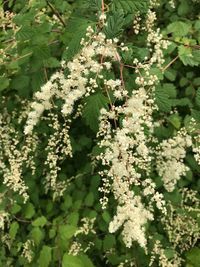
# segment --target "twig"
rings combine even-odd
[[[178,45],[182,45],[186,47],[188,47],[194,49],[200,50],[200,45],[193,45],[187,44],[180,42],[174,40],[169,38],[162,38],[165,40],[170,41]]]
[[[163,68],[162,69],[163,72],[171,66],[179,57],[178,55],[171,61]]]
[[[57,17],[65,28],[66,26],[66,25],[64,21],[59,13],[54,7],[51,3],[50,4],[48,0],[46,0],[47,5],[49,6],[52,11]]]
[[[105,7],[104,0],[102,0],[102,14],[104,14]]]
[[[31,223],[31,221],[26,220],[19,218],[14,215],[13,216],[17,221],[25,223]]]

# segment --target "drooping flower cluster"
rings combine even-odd
[[[27,191],[28,187],[25,184],[23,177],[23,165],[25,164],[27,168],[31,169],[33,174],[35,171],[35,166],[33,158],[34,156],[34,152],[37,146],[38,140],[36,135],[29,136],[25,141],[21,147],[21,140],[18,134],[13,126],[11,126],[10,117],[5,113],[1,115],[0,120],[0,134],[1,138],[0,145],[1,150],[0,155],[0,164],[1,172],[3,176],[3,183],[9,188],[23,196],[25,203],[29,197]]]
[[[37,123],[45,110],[50,110],[53,106],[52,102],[53,98],[57,98],[63,100],[62,113],[65,118],[73,113],[73,111],[75,102],[84,96],[87,96],[94,92],[98,86],[97,80],[103,79],[103,75],[101,73],[103,69],[108,70],[111,68],[111,62],[120,59],[117,50],[117,45],[118,39],[114,40],[106,39],[105,35],[102,33],[95,34],[92,28],[89,26],[86,35],[88,40],[82,40],[81,44],[83,47],[79,54],[71,61],[67,63],[66,67],[70,73],[65,77],[64,70],[54,74],[46,84],[42,86],[41,91],[35,94],[35,102],[31,103],[32,110],[29,114],[24,133],[28,134],[32,132],[33,128]],[[123,93],[118,83],[112,83],[112,81],[107,81],[107,85],[113,89],[118,88],[117,95],[122,96],[127,93]],[[109,59],[109,61],[103,60],[104,59]],[[99,57],[101,58],[99,62]]]
[[[157,169],[159,174],[162,178],[162,180],[166,189],[166,190],[170,192],[174,190],[176,183],[180,180],[181,176],[184,176],[189,169],[184,163],[184,159],[186,155],[186,150],[187,148],[192,146],[192,140],[191,136],[187,134],[186,130],[183,127],[177,134],[177,135],[172,138],[165,140],[160,143],[158,147],[157,158]]]
[[[190,248],[194,247],[197,242],[200,238],[200,227],[198,221],[200,214],[200,201],[197,196],[197,192],[191,190],[183,189],[181,192],[182,199],[180,207],[175,208],[171,203],[168,203],[168,212],[167,216],[162,218],[161,220],[168,234],[169,239],[175,249],[178,248],[181,252],[188,251]],[[178,212],[178,208],[182,210],[182,213]],[[176,226],[174,229],[174,225]]]

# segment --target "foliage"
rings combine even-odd
[[[168,1],[140,0],[52,0],[6,1],[0,0],[0,85],[1,111],[0,122],[1,126],[0,157],[1,172],[0,197],[0,229],[1,241],[0,266],[30,266],[49,267],[53,266],[72,267],[128,266],[197,267],[200,263],[199,233],[200,227],[200,202],[198,194],[200,187],[199,177],[200,167],[200,140],[198,136],[200,129],[200,80],[199,76],[200,54],[200,44],[199,1],[185,0]],[[130,205],[123,223],[117,228],[119,210],[129,202],[118,195],[111,172],[124,175],[124,168],[120,169],[120,165],[112,165],[114,156],[119,147],[125,150],[130,139],[136,141],[125,156],[135,155],[139,163],[127,161],[127,165],[132,164],[129,172],[134,171],[141,176],[129,188],[142,204],[138,213],[134,213],[134,218],[142,214],[143,222],[133,221],[130,229],[128,224],[131,213]],[[145,235],[144,245],[135,238],[130,243],[126,239],[126,235],[134,230],[137,223],[141,239]],[[84,59],[85,54],[93,41],[101,44],[96,47],[93,64],[89,66],[90,55]],[[140,157],[139,148],[146,151],[144,147],[138,147],[147,138],[148,155],[153,161]],[[25,134],[24,129],[31,120],[35,120],[32,134]],[[79,65],[73,66],[80,60],[88,72],[77,76]],[[130,117],[137,118],[128,134],[122,130],[127,129]],[[135,127],[143,133],[145,138],[136,140],[137,135],[132,131]],[[146,105],[142,119],[138,113],[137,104],[141,110],[144,101]],[[50,98],[46,103],[45,98],[48,94],[40,95],[46,89],[50,88]],[[83,94],[76,97],[81,86],[88,88]],[[90,70],[99,64],[103,67],[95,72]],[[67,92],[67,80],[75,82],[69,85],[71,91]],[[150,95],[141,102],[144,93],[141,88]],[[132,96],[138,97],[138,102],[131,103]],[[177,167],[174,173],[172,164],[177,160]],[[123,155],[118,155],[119,164],[123,161]],[[146,176],[151,178],[152,183],[145,182]],[[82,84],[75,85],[81,76]],[[105,35],[105,39],[101,40],[101,33]],[[177,153],[181,154],[179,159],[175,158]],[[169,158],[168,152],[170,144],[171,153]],[[165,173],[167,163],[171,164]],[[43,104],[47,104],[48,108],[43,108]],[[155,190],[150,187],[155,183]],[[151,221],[151,213],[155,217]],[[152,195],[148,191],[154,190]]]

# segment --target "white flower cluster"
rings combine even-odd
[[[9,224],[10,220],[9,215],[10,214],[4,211],[1,211],[0,214],[0,229],[3,231],[5,227],[6,224]]]
[[[134,32],[136,35],[139,34],[140,29],[140,25],[141,19],[140,12],[137,12],[134,18],[133,23],[133,28]]]
[[[165,249],[162,246],[161,242],[158,240],[156,240],[154,246],[154,247],[151,253],[151,260],[149,266],[153,266],[154,263],[156,258],[158,257],[158,266],[161,267],[178,267],[182,266],[182,263],[183,261],[176,252],[174,252],[174,256],[170,259],[168,259],[165,253]]]
[[[3,175],[3,183],[9,188],[23,196],[25,203],[28,198],[27,189],[28,189],[22,177],[23,169],[23,163],[27,167],[31,169],[33,174],[35,171],[35,167],[33,159],[33,155],[38,143],[38,140],[35,135],[29,136],[21,147],[19,145],[21,141],[19,136],[14,127],[10,125],[10,116],[6,116],[6,111],[4,115],[1,116],[0,121],[1,128],[0,129],[0,135],[1,139],[0,144],[1,151],[0,152],[0,163],[1,171]],[[32,154],[32,156],[29,155]]]
[[[97,158],[102,161],[103,165],[109,166],[109,170],[105,170],[100,172],[103,182],[103,187],[99,190],[105,194],[102,200],[103,207],[105,207],[108,200],[106,196],[112,189],[115,198],[118,202],[117,212],[110,224],[109,231],[113,233],[123,225],[123,232],[122,230],[123,239],[127,247],[131,247],[133,241],[137,241],[141,247],[146,248],[146,243],[145,230],[144,226],[148,220],[153,220],[152,209],[152,203],[155,202],[157,207],[163,212],[166,212],[164,205],[163,196],[155,191],[155,185],[152,180],[148,177],[150,173],[152,160],[151,149],[149,145],[150,140],[145,133],[145,126],[152,134],[153,130],[152,114],[155,108],[154,102],[150,96],[146,91],[143,86],[133,92],[132,96],[127,101],[124,107],[117,107],[113,110],[109,111],[101,110],[99,137],[104,138],[100,141],[99,145],[106,148],[104,153],[101,153]],[[144,197],[154,195],[149,202],[149,206],[145,207],[142,202],[142,198],[134,193],[132,189],[133,186],[139,186],[141,193]],[[121,128],[117,128],[112,132],[111,124],[107,119],[117,120],[121,112],[124,116]]]
[[[194,247],[197,242],[200,238],[200,228],[199,224],[197,220],[191,216],[189,212],[192,212],[198,216],[200,211],[200,204],[197,210],[197,208],[193,209],[193,207],[188,206],[188,202],[186,205],[185,203],[180,206],[182,207],[180,207],[183,211],[182,213],[178,213],[176,209],[171,203],[168,203],[167,208],[168,206],[168,212],[167,216],[162,218],[161,220],[164,225],[165,230],[166,230],[170,241],[175,249],[177,249],[177,248],[182,252],[190,250],[190,248]]]
[[[128,201],[122,206],[118,205],[117,209],[117,213],[114,217],[109,226],[109,233],[113,233],[117,231],[121,225],[123,225],[122,236],[124,241],[126,245],[126,247],[130,248],[131,247],[133,242],[136,241],[141,247],[145,249],[147,244],[147,242],[145,234],[145,230],[144,226],[149,220],[153,220],[153,216],[151,212],[145,208],[141,201],[141,199],[139,196],[135,196],[135,197]]]
[[[163,49],[165,49],[168,47],[169,43],[169,41],[163,40],[163,37],[161,33],[160,34],[160,30],[158,27],[155,31],[154,26],[156,19],[156,14],[154,11],[150,10],[149,10],[147,14],[146,24],[144,28],[143,29],[147,31],[148,34],[147,39],[147,45],[152,48],[149,50],[153,52],[150,60],[149,61],[149,62],[151,65],[155,63],[157,63],[160,68],[164,61]]]
[[[195,159],[197,162],[199,166],[200,164],[200,137],[198,136],[196,136],[195,139],[195,141],[193,145],[193,150]]]
[[[65,116],[69,116],[73,111],[75,102],[84,96],[88,96],[89,94],[94,92],[97,87],[97,79],[102,79],[103,77],[101,73],[103,69],[109,70],[111,67],[111,62],[119,60],[119,55],[117,51],[117,39],[113,40],[107,39],[103,33],[95,34],[92,28],[88,27],[86,36],[88,40],[83,39],[81,43],[83,47],[79,54],[71,61],[67,63],[67,68],[69,72],[66,78],[63,70],[54,74],[47,83],[42,86],[41,91],[35,94],[35,102],[32,103],[32,111],[29,113],[28,118],[24,132],[28,134],[32,132],[33,128],[37,123],[44,111],[50,109],[54,106],[51,99],[54,97],[61,99],[64,103],[62,107],[62,114]],[[117,96],[127,94],[120,87],[122,86],[117,82],[111,85],[118,88]],[[108,63],[102,59],[109,59]],[[125,47],[120,48],[125,50]],[[99,62],[99,56],[101,59]],[[63,66],[66,65],[62,63]]]
[[[23,244],[22,256],[29,262],[27,263],[31,263],[33,259],[34,254],[33,253],[32,248],[34,245],[34,241],[29,239]]]
[[[172,138],[165,140],[160,143],[158,147],[157,158],[157,170],[162,180],[167,191],[171,192],[172,191],[173,191],[178,180],[180,180],[181,176],[184,176],[189,169],[184,163],[184,159],[186,155],[186,149],[191,146],[192,146],[192,140],[191,136],[187,134],[185,129],[183,127],[177,134],[177,135]]]
[[[68,132],[69,128],[68,124],[69,120],[63,123],[59,122],[58,115],[50,112],[47,118],[52,122],[48,125],[53,129],[54,132],[49,136],[47,147],[45,149],[47,152],[47,157],[45,163],[47,170],[45,170],[46,179],[45,180],[45,188],[46,192],[51,189],[53,190],[53,199],[54,199],[59,196],[62,196],[67,187],[67,181],[57,181],[57,177],[60,170],[60,167],[58,166],[59,162],[61,162],[66,156],[72,157],[72,149]]]
[[[88,235],[90,233],[96,234],[94,233],[96,233],[94,229],[94,225],[96,218],[92,218],[92,219],[85,217],[81,219],[81,222],[84,224],[75,232],[74,236],[76,236],[80,234]]]
[[[58,72],[59,73],[55,73],[47,83],[43,85],[40,92],[35,93],[35,95],[36,101],[31,104],[32,111],[28,114],[28,117],[26,125],[24,131],[25,134],[30,134],[32,131],[34,127],[38,122],[40,118],[44,111],[49,109],[52,108],[51,99],[57,92],[58,90],[58,84],[55,80],[63,78],[63,74]]]

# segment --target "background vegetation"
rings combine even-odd
[[[68,183],[62,197],[51,191],[46,192],[44,184],[46,167],[45,162],[48,152],[45,148],[52,130],[48,125],[48,120],[43,120],[35,127],[41,144],[36,149],[36,170],[34,175],[24,167],[23,176],[29,197],[25,204],[23,197],[3,183],[3,177],[0,187],[1,194],[0,215],[1,237],[0,266],[77,267],[131,266],[148,267],[151,254],[147,254],[135,243],[129,250],[124,244],[120,231],[112,234],[108,232],[109,224],[116,209],[115,200],[111,195],[108,207],[103,211],[99,201],[101,194],[98,189],[102,182],[98,172],[101,168],[94,158],[100,153],[97,143],[98,119],[102,107],[109,108],[107,96],[100,91],[79,101],[84,106],[81,117],[74,120],[70,130],[73,158],[65,158],[59,163],[60,171],[57,179]],[[81,39],[85,36],[88,26],[102,30],[108,39],[118,38],[129,48],[128,52],[122,50],[121,55],[124,63],[131,66],[135,57],[140,61],[148,54],[145,33],[136,34],[133,21],[139,15],[144,22],[149,6],[149,0],[109,0],[104,2],[108,25],[102,27],[99,17],[102,11],[102,0],[14,0],[0,1],[0,98],[1,120],[6,120],[10,128],[14,129],[10,134],[10,140],[18,135],[18,148],[22,147],[24,140],[24,126],[27,116],[21,115],[33,96],[50,78],[53,73],[62,68],[62,62],[71,60],[81,50]],[[160,79],[156,89],[156,102],[159,108],[159,117],[164,119],[163,127],[158,127],[156,134],[159,140],[171,137],[182,127],[189,129],[192,117],[197,121],[196,132],[200,131],[200,79],[199,75],[200,53],[200,2],[190,0],[179,0],[173,1],[162,0],[156,8],[157,25],[161,30],[164,39],[170,41],[170,45],[164,52],[165,62],[162,70],[156,67],[150,71]],[[185,250],[173,246],[160,224],[159,214],[154,222],[147,225],[148,232],[162,242],[166,258],[170,261],[177,252],[183,260],[182,266],[193,267],[200,267],[200,250],[198,241],[200,224],[198,205],[197,209],[191,212],[182,205],[180,189],[187,188],[191,190],[200,191],[200,167],[194,157],[192,151],[188,151],[185,162],[190,169],[185,177],[179,180],[175,190],[171,192],[164,192],[165,200],[170,202],[173,209],[184,219],[187,228],[181,242],[187,239],[187,229],[190,233],[189,221],[194,219],[197,224],[197,241]],[[129,95],[136,86],[135,82],[136,74],[132,68],[123,68],[123,76]],[[115,63],[111,72],[106,75],[111,78],[120,76]],[[82,244],[78,254],[69,252],[73,245]],[[158,256],[152,266],[177,266],[162,263]],[[155,177],[158,189],[163,192],[162,183]],[[151,251],[154,241],[148,245]],[[187,207],[195,205],[189,201]],[[2,154],[4,164],[8,164]],[[85,224],[86,230],[82,230]]]

